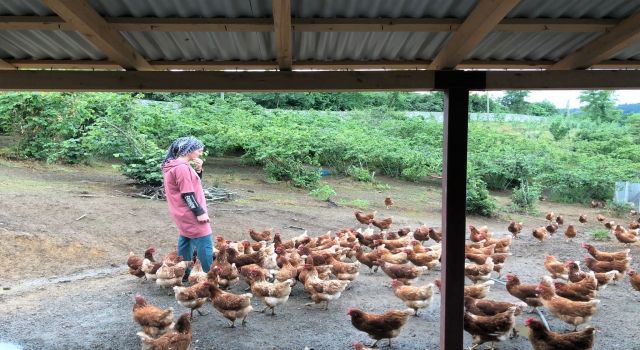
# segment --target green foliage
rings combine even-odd
[[[526,113],[528,109],[528,103],[524,100],[529,94],[531,92],[524,90],[510,90],[505,92],[505,94],[502,99],[502,104],[507,108],[513,113],[522,114]]]
[[[555,105],[548,101],[544,100],[545,101],[539,102],[528,103],[526,114],[538,116],[549,117],[554,116],[559,114],[559,112]]]
[[[541,192],[541,187],[536,184],[531,184],[526,180],[520,180],[520,186],[514,188],[512,192],[511,198],[512,204],[512,209],[519,212],[530,212],[534,210],[539,199]]]
[[[330,186],[325,184],[314,189],[310,192],[311,196],[322,201],[328,201],[331,197],[336,195],[336,191]]]
[[[601,241],[610,240],[611,238],[608,230],[601,229],[597,229],[591,233],[591,235],[594,240]]]
[[[582,113],[588,118],[597,122],[605,122],[618,121],[623,112],[615,107],[614,91],[606,90],[588,90],[586,91],[582,91],[579,98],[582,105],[581,108]]]
[[[607,210],[612,214],[617,217],[625,217],[630,211],[635,209],[633,203],[613,202],[607,204]]]
[[[490,196],[489,192],[484,181],[476,177],[470,177],[467,179],[466,200],[466,212],[470,214],[476,214],[484,216],[492,216],[496,213],[497,206],[494,198]]]
[[[320,172],[316,169],[312,169],[297,161],[290,159],[269,158],[265,164],[265,171],[268,178],[273,180],[282,181],[290,181],[295,187],[308,188],[314,188],[319,184],[321,177]]]
[[[367,182],[373,182],[374,180],[375,172],[371,172],[368,170],[360,167],[354,166],[350,166],[347,170],[347,174],[352,177],[358,181]]]
[[[553,136],[555,141],[559,141],[566,137],[571,129],[571,127],[562,122],[560,119],[556,119],[550,124],[549,129],[550,132]]]
[[[369,209],[371,203],[367,200],[359,199],[352,199],[354,200],[347,201],[339,200],[338,203],[344,206],[352,207],[360,209]]]
[[[153,146],[151,146],[143,152],[136,154],[132,153],[114,154],[115,158],[121,158],[123,162],[119,167],[122,173],[127,177],[134,180],[136,183],[154,186],[160,186],[163,182],[163,177],[160,165],[164,159],[165,152]]]
[[[507,108],[498,101],[490,97],[488,99],[486,93],[481,94],[477,93],[471,93],[469,97],[469,112],[474,113],[503,113],[508,111]],[[489,109],[487,112],[487,102],[489,105]]]

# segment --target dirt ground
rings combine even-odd
[[[150,245],[155,245],[162,255],[175,247],[177,235],[164,202],[129,197],[124,194],[136,191],[128,181],[108,165],[88,167],[67,167],[0,160],[0,348],[8,348],[11,344],[23,349],[136,349],[141,347],[131,315],[134,294],[139,293],[158,306],[175,308],[177,314],[187,311],[168,292],[128,274],[125,263],[129,250],[139,254]],[[235,201],[209,204],[214,232],[232,240],[245,239],[249,228],[273,228],[288,239],[307,230],[312,235],[358,224],[352,215],[355,205],[369,204],[366,210],[377,210],[380,217],[393,216],[395,227],[425,225],[440,226],[440,191],[437,187],[406,183],[390,179],[380,179],[388,189],[333,176],[323,179],[337,191],[334,201],[343,204],[338,207],[314,199],[306,192],[281,183],[269,183],[258,168],[242,167],[236,159],[207,160],[205,184],[227,188],[239,194]],[[388,277],[381,272],[369,274],[364,266],[360,276],[339,300],[331,303],[328,311],[303,306],[309,300],[300,285],[295,287],[287,304],[273,317],[258,313],[251,313],[246,327],[226,328],[226,320],[209,305],[204,308],[207,315],[194,317],[193,349],[349,349],[354,341],[370,342],[366,334],[354,329],[346,313],[349,306],[379,312],[405,306],[392,294]],[[542,263],[545,254],[553,254],[564,260],[581,260],[585,254],[579,243],[593,240],[589,232],[601,226],[593,221],[597,210],[582,206],[542,202],[540,212],[551,210],[565,216],[568,223],[577,221],[578,214],[585,213],[593,220],[584,225],[578,225],[579,237],[572,243],[565,243],[559,234],[540,245],[530,236],[531,228],[544,224],[543,214],[532,216],[503,214],[495,219],[468,217],[467,224],[488,225],[498,236],[507,235],[506,226],[511,218],[524,222],[523,238],[514,242],[504,270],[518,275],[523,282],[534,283],[546,272]],[[601,301],[598,313],[589,323],[598,329],[595,349],[640,349],[640,293],[633,291],[627,279],[606,289],[597,296]],[[438,349],[439,300],[436,296],[430,308],[413,317],[392,344],[394,349]],[[498,344],[498,349],[531,349],[523,324],[528,314],[517,319],[521,336]],[[489,298],[516,301],[497,283],[491,290]],[[615,240],[591,242],[603,250],[616,250],[624,247]],[[568,328],[564,323],[550,315],[550,326],[557,332]],[[418,284],[430,283],[439,273],[433,272],[419,278]],[[395,199],[395,205],[386,210],[382,200],[389,194]],[[640,246],[634,245],[631,253],[636,260],[640,253]],[[498,196],[501,205],[508,205],[508,196]],[[618,222],[628,223],[630,218],[612,218]],[[254,299],[254,309],[261,309],[260,302]],[[471,344],[469,336],[465,333],[465,345]],[[241,291],[243,284],[232,290]],[[632,266],[640,267],[634,259]]]

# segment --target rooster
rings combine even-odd
[[[173,324],[173,308],[170,308],[163,310],[155,306],[148,303],[141,295],[137,294],[135,297],[135,303],[133,307],[133,319],[143,327],[144,333],[152,337],[156,337],[167,332]]]
[[[400,333],[401,329],[405,324],[407,322],[408,316],[413,314],[413,309],[399,310],[391,310],[381,314],[368,313],[355,308],[349,308],[347,313],[351,318],[352,325],[357,329],[366,333],[375,341],[371,346],[375,347],[379,340],[388,339],[390,347],[391,343],[391,338],[397,337]]]
[[[470,350],[476,349],[477,347],[486,342],[490,342],[492,343],[506,339],[507,335],[512,332],[515,325],[515,313],[518,307],[512,306],[505,311],[492,316],[478,316],[466,311],[464,315],[463,329],[472,335],[472,346]]]
[[[434,291],[434,284],[430,283],[424,286],[418,287],[410,286],[406,286],[400,281],[394,279],[392,282],[392,286],[394,294],[405,303],[406,306],[411,308],[415,311],[414,315],[418,317],[418,310],[421,308],[425,308],[429,307],[433,299]]]
[[[183,313],[176,323],[173,331],[164,334],[156,339],[153,338],[143,332],[138,332],[137,335],[142,339],[142,350],[188,350],[192,341],[192,333],[189,313]]]
[[[529,339],[534,350],[588,350],[592,349],[594,341],[595,329],[592,327],[588,327],[581,331],[560,334],[549,330],[539,321],[533,318],[530,318],[525,321],[525,325],[530,328],[529,335]]]
[[[203,284],[206,289],[200,291],[197,296],[200,297],[205,297],[210,294],[214,308],[220,312],[223,316],[229,320],[229,328],[235,328],[235,319],[242,319],[242,325],[246,325],[246,319],[248,315],[253,309],[251,303],[252,293],[247,293],[239,295],[223,291],[214,284],[210,284],[207,280]]]

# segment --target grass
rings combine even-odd
[[[601,241],[610,240],[611,238],[608,230],[600,229],[596,230],[591,233],[593,239],[599,241]]]
[[[344,201],[342,200],[338,201],[339,204],[345,206],[352,207],[360,209],[369,209],[370,207],[370,203],[368,200],[358,199],[354,199],[349,201]]]

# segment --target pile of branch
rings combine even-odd
[[[203,187],[205,197],[209,202],[214,201],[230,201],[238,197],[237,192],[233,192],[227,189],[215,187]],[[148,187],[143,188],[141,192],[137,193],[131,194],[132,197],[149,199],[158,200],[166,200],[166,197],[163,186],[159,186],[155,187],[151,186],[146,186]]]

